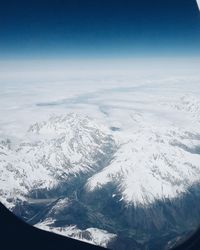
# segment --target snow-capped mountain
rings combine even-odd
[[[109,242],[110,241],[116,237],[116,235],[115,234],[111,234],[104,230],[102,230],[95,228],[88,228],[84,230],[81,230],[79,229],[75,226],[60,227],[50,226],[55,222],[50,220],[48,220],[38,224],[34,225],[39,228],[44,230],[53,232],[59,234],[69,237],[99,246],[106,247]]]
[[[121,122],[126,125],[120,127],[120,121],[112,124],[106,123],[102,126],[99,121],[88,116],[71,113],[64,116],[52,116],[49,120],[36,123],[29,128],[24,138],[15,140],[10,139],[1,141],[0,148],[0,201],[29,223],[38,227],[71,237],[113,249],[127,247],[132,244],[139,249],[143,249],[147,246],[152,246],[148,249],[161,249],[171,240],[182,235],[182,228],[189,232],[194,229],[200,219],[199,189],[200,177],[200,132],[198,127],[199,119],[198,113],[199,105],[197,100],[193,106],[193,98],[186,102],[181,98],[179,104],[173,103],[169,105],[161,103],[159,107],[163,107],[164,111],[163,119],[158,119],[158,111],[156,107],[152,116],[138,111],[124,114],[125,119]],[[185,126],[179,126],[180,113],[189,115]],[[193,206],[193,214],[187,214]],[[196,125],[191,127],[190,120]],[[173,118],[177,115],[177,119]]]
[[[152,128],[142,128],[129,135],[129,140],[121,146],[115,154],[111,163],[101,171],[90,178],[87,183],[86,186],[87,191],[91,192],[97,189],[101,189],[105,185],[112,182],[116,187],[116,191],[122,195],[122,199],[127,203],[131,203],[135,205],[147,205],[157,200],[167,198],[175,198],[186,192],[189,187],[200,180],[200,135],[186,132],[179,129],[167,130],[163,129],[160,127],[154,127]]]
[[[68,183],[73,179],[81,175],[88,174],[96,171],[102,167],[103,161],[108,158],[107,155],[115,149],[115,144],[111,137],[104,128],[97,124],[89,118],[74,114],[70,114],[63,117],[51,117],[48,122],[37,123],[31,126],[24,139],[17,144],[13,144],[9,140],[0,142],[0,182],[1,202],[5,203],[9,208],[15,205],[14,200],[19,199],[25,200],[25,197],[35,190],[47,190],[55,189],[63,183]]]
[[[200,103],[197,97],[190,95],[185,95],[173,101],[169,102],[165,100],[164,104],[158,102],[157,107],[153,107],[156,110],[145,112],[131,112],[130,116],[127,116],[126,122],[131,124],[127,129],[122,129],[113,134],[115,140],[119,145],[118,149],[109,165],[89,178],[85,186],[86,191],[91,193],[99,190],[110,184],[114,185],[116,193],[113,193],[113,198],[119,197],[128,205],[147,205],[159,200],[176,198],[186,193],[191,186],[200,182],[200,133],[199,124],[200,118],[199,114],[200,108]],[[158,107],[163,111],[158,113],[157,108]],[[127,121],[131,117],[130,122]]]

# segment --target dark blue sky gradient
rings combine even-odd
[[[13,1],[5,0],[0,2],[0,58],[29,57],[36,58],[45,57],[61,57],[65,58],[76,57],[125,57],[161,55],[200,55],[200,15],[195,0],[134,0],[130,1],[126,0],[56,0],[17,0]]]

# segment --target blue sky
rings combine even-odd
[[[200,51],[200,14],[195,0],[134,0],[130,1],[126,0],[85,0],[87,1],[79,0],[32,0],[26,1],[22,0],[14,1],[9,0],[1,2],[0,13],[0,54],[1,58],[57,58],[114,57],[138,57],[171,55],[176,56],[189,55],[198,56]]]

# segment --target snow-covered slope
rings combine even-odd
[[[14,205],[16,199],[22,199],[32,191],[40,189],[51,190],[63,182],[69,182],[71,178],[75,178],[81,174],[91,173],[101,167],[101,162],[107,157],[107,153],[115,147],[113,140],[107,132],[105,128],[99,125],[94,121],[89,118],[74,114],[69,114],[61,117],[52,117],[46,122],[38,123],[30,127],[25,139],[13,145],[11,141],[2,141],[0,145],[0,201],[11,207]]]
[[[97,228],[91,227],[87,227],[87,217],[95,218],[91,212],[87,213],[84,213],[85,207],[80,205],[78,201],[71,200],[67,198],[61,198],[56,201],[52,206],[39,221],[35,226],[41,229],[49,231],[56,233],[76,239],[90,243],[104,247],[106,247],[108,243],[112,240],[116,238],[116,235],[105,230]],[[74,217],[76,223],[69,222],[70,218],[72,219]],[[81,227],[82,229],[79,228],[78,225],[82,225]],[[70,212],[74,209],[74,213]],[[83,222],[85,218],[85,226]],[[95,219],[92,223],[95,224]],[[82,215],[84,218],[81,219]]]
[[[115,155],[110,165],[105,168],[100,172],[90,178],[86,186],[87,191],[93,191],[109,183],[114,183],[121,194],[122,192],[122,199],[129,203],[134,203],[134,205],[151,203],[157,199],[168,198],[174,198],[186,191],[189,186],[200,180],[200,137],[197,141],[194,134],[188,134],[183,131],[174,130],[170,131],[161,131],[160,127],[149,129],[142,129],[131,135],[129,141],[121,146]]]
[[[77,228],[77,226],[73,225],[62,227],[56,227],[53,225],[54,221],[55,220],[47,220],[37,224],[35,226],[39,228],[44,230],[53,232],[59,234],[69,237],[79,240],[83,241],[96,245],[104,247],[107,247],[107,244],[117,236],[114,234],[109,233],[105,230],[103,230],[95,228],[88,228],[84,230]]]
[[[186,192],[190,186],[200,182],[200,130],[198,125],[199,119],[200,104],[199,99],[193,96],[184,96],[170,104],[166,101],[162,113],[155,113],[151,116],[152,112],[140,114],[132,112],[131,117],[134,122],[130,126],[130,128],[119,131],[115,134],[115,139],[120,144],[119,149],[115,154],[111,163],[101,171],[90,178],[85,186],[86,192],[92,192],[101,189],[108,184],[114,184],[117,193],[125,203],[137,205],[147,205],[159,199],[171,198],[175,198]],[[160,103],[156,104],[159,108]],[[114,192],[113,197],[117,196]]]

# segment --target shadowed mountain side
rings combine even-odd
[[[78,249],[99,250],[104,248],[99,247],[65,237],[51,233],[43,231],[39,229],[33,227],[23,222],[17,217],[13,214],[0,203],[0,246],[2,250],[17,249],[23,250],[24,249],[34,249],[57,250],[63,250],[68,249],[73,250]]]
[[[189,237],[189,235],[186,240],[181,243],[182,242],[180,242],[176,244],[178,245],[171,249],[174,250],[199,250],[200,248],[200,227],[194,234]]]

